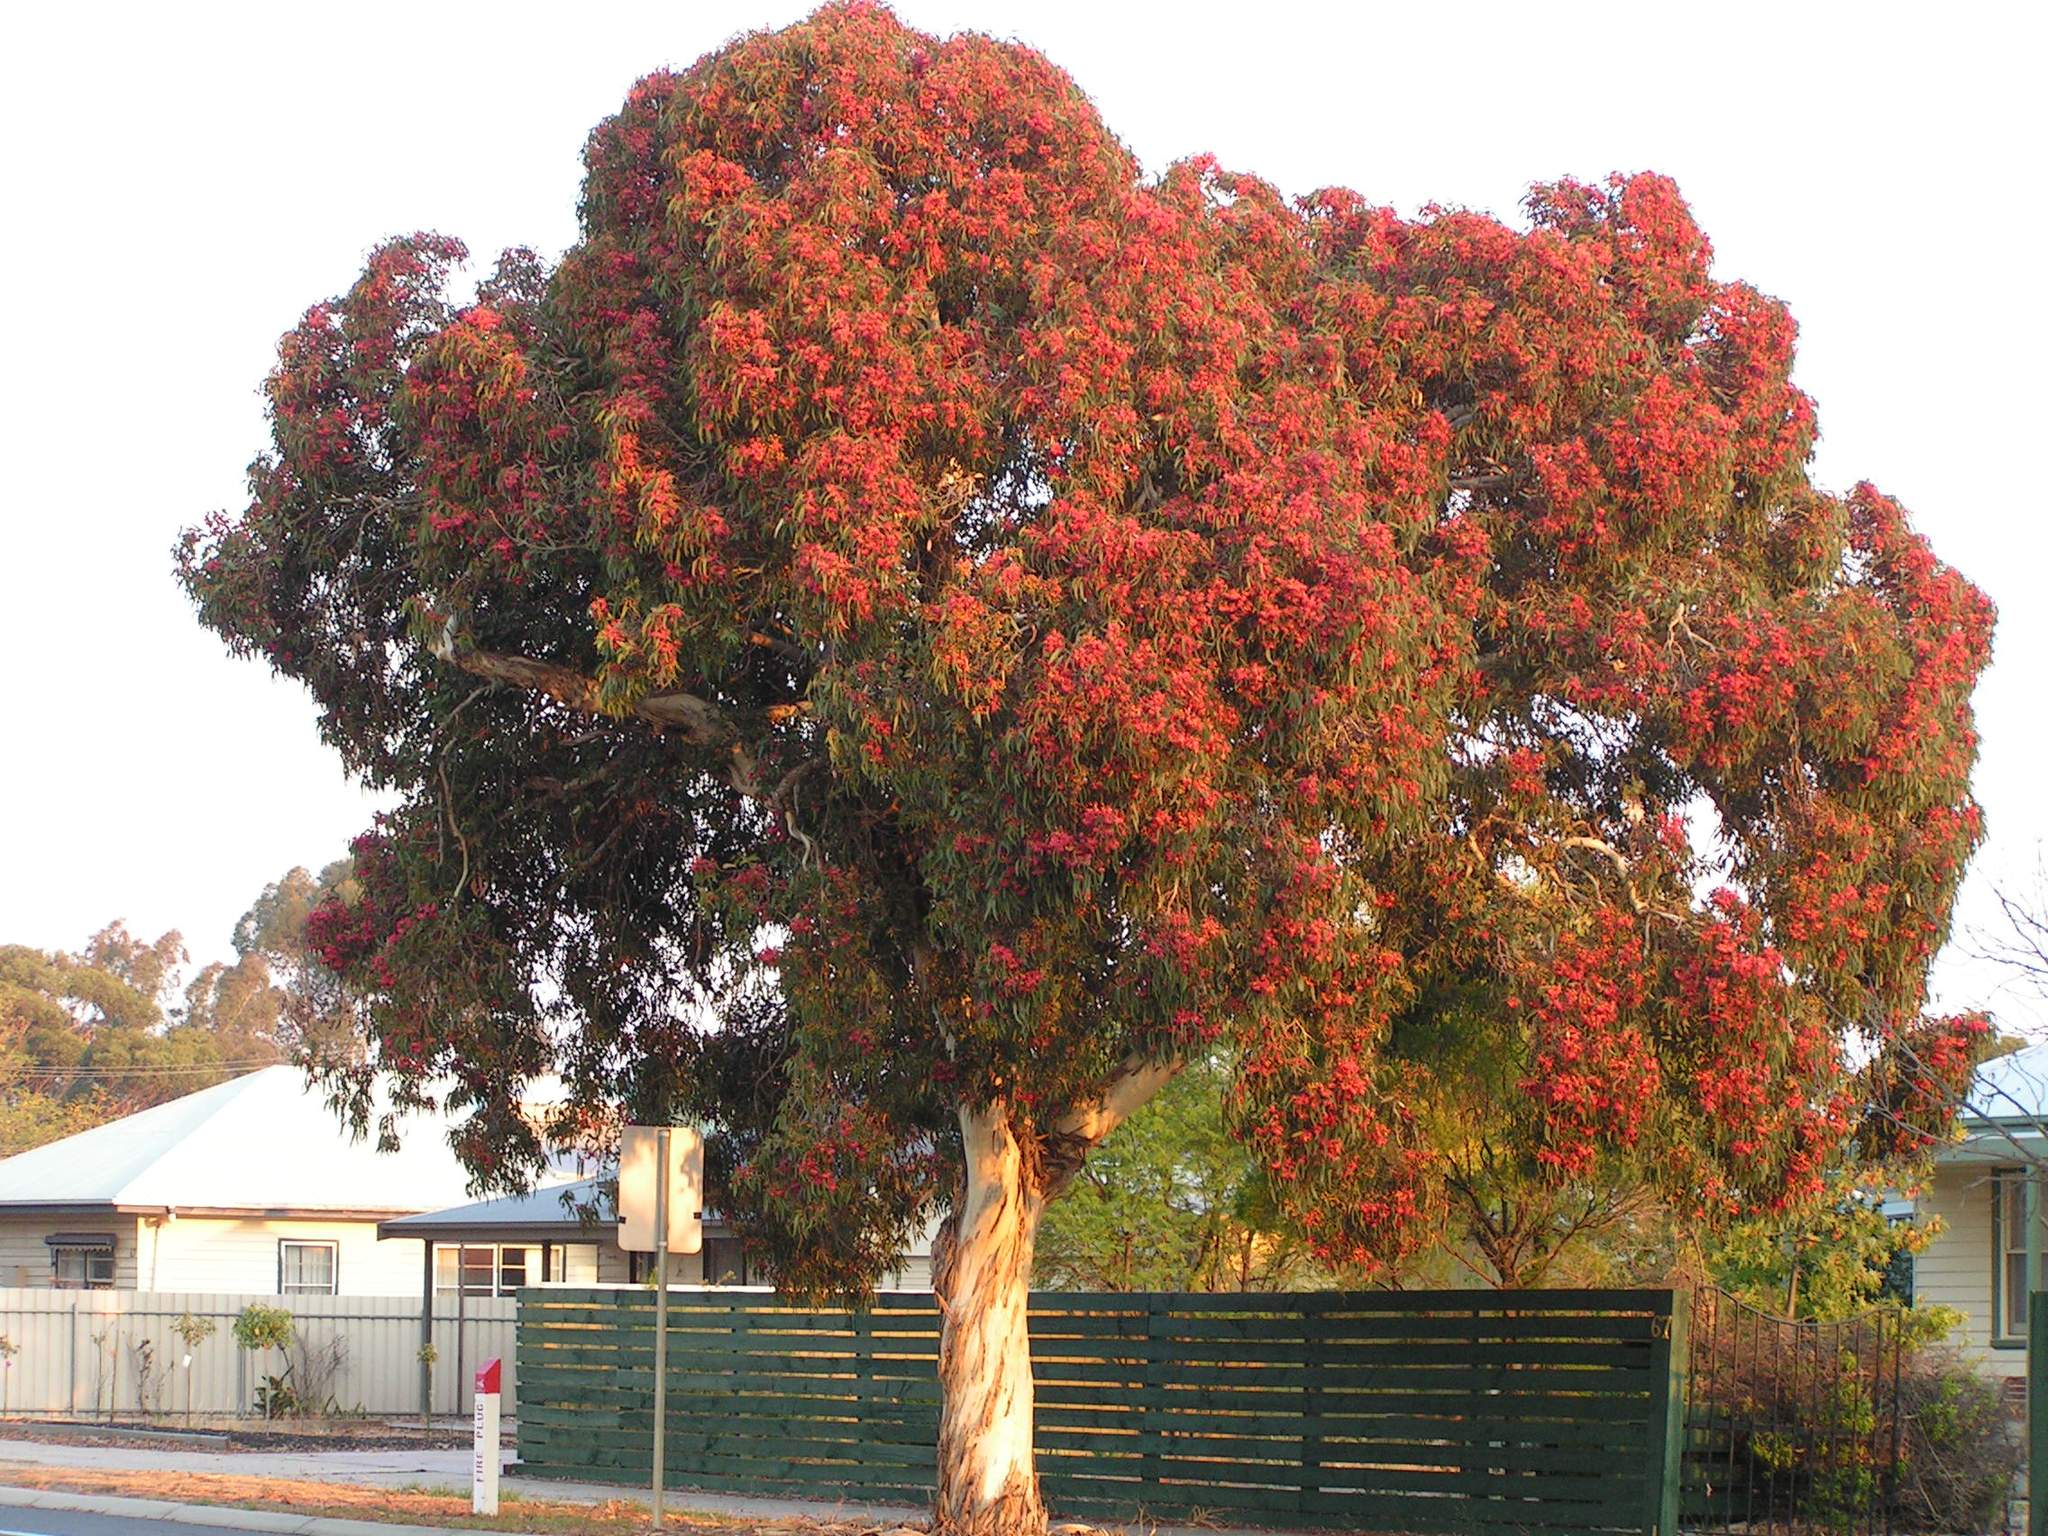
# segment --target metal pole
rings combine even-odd
[[[420,1321],[420,1343],[417,1355],[419,1370],[419,1408],[423,1427],[430,1425],[432,1409],[433,1364],[431,1358],[433,1339],[433,1314],[435,1295],[435,1244],[430,1238],[422,1241],[424,1256],[422,1301]],[[457,1279],[460,1283],[460,1267],[458,1259]]]
[[[652,1466],[652,1523],[657,1530],[662,1527],[664,1518],[666,1371],[666,1327],[668,1286],[670,1129],[660,1128],[657,1138],[656,1241],[656,1278]]]
[[[459,1418],[463,1413],[463,1386],[465,1365],[466,1285],[465,1263],[467,1248],[458,1244],[456,1270],[457,1313],[455,1321],[455,1371],[452,1385],[454,1397],[452,1412]],[[492,1286],[495,1290],[495,1267]]]

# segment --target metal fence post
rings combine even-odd
[[[1651,1399],[1649,1419],[1650,1465],[1662,1471],[1648,1480],[1644,1528],[1647,1536],[1678,1536],[1685,1440],[1684,1421],[1690,1304],[1689,1292],[1665,1292],[1668,1315],[1652,1318],[1652,1352]]]
[[[2028,1460],[2027,1464],[2028,1526],[2030,1536],[2048,1536],[2048,1488],[2048,1292],[2036,1290],[2029,1294],[2029,1321],[2027,1359],[2028,1414],[2027,1418]]]

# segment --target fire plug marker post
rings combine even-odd
[[[502,1455],[500,1446],[501,1390],[501,1360],[493,1358],[476,1372],[473,1402],[472,1513],[492,1516],[498,1513]]]

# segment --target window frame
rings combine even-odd
[[[490,1242],[434,1241],[433,1246],[434,1280],[433,1290],[436,1300],[471,1299],[502,1299],[515,1296],[518,1289],[535,1286],[534,1272],[540,1267],[537,1257],[544,1244],[530,1241]],[[464,1255],[490,1254],[490,1287],[465,1285],[463,1278],[465,1272]],[[520,1285],[508,1288],[505,1279],[505,1253],[508,1248],[524,1252],[526,1260]],[[454,1285],[444,1283],[442,1277],[443,1255],[453,1256]]]
[[[2015,1327],[2010,1318],[2013,1290],[2008,1281],[2008,1267],[2015,1257],[2021,1261],[2023,1275],[2027,1250],[2024,1242],[2025,1212],[2025,1191],[2030,1170],[2022,1167],[2001,1167],[1993,1170],[1992,1185],[1991,1323],[1990,1345],[2000,1349],[2024,1349],[2027,1345],[2028,1326],[2024,1311]],[[2048,1179],[2044,1179],[2036,1221],[2043,1227],[2044,1267],[2048,1267]],[[2016,1196],[2020,1206],[2017,1218],[2007,1215],[2008,1196]],[[2023,1237],[2019,1247],[2012,1246],[2011,1234],[2016,1229]],[[2030,1287],[2020,1289],[2022,1298]]]
[[[744,1245],[736,1235],[721,1234],[716,1236],[705,1235],[700,1252],[700,1282],[706,1287],[730,1289],[748,1287],[752,1281]],[[714,1277],[713,1254],[732,1256],[736,1278],[729,1281]]]
[[[339,1241],[328,1239],[282,1238],[278,1238],[277,1272],[277,1295],[282,1296],[339,1296]],[[294,1250],[325,1249],[329,1256],[327,1288],[321,1289],[302,1284],[287,1286],[287,1252]]]
[[[110,1245],[74,1243],[51,1245],[51,1290],[110,1290],[114,1288],[116,1265],[116,1249]],[[72,1254],[80,1257],[80,1276],[76,1281],[67,1279],[63,1273],[63,1260]],[[104,1264],[104,1278],[95,1278],[96,1261]]]

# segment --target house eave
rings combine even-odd
[[[437,1242],[502,1243],[616,1243],[619,1224],[614,1220],[584,1223],[573,1220],[554,1222],[496,1223],[486,1221],[431,1223],[395,1218],[379,1224],[378,1239],[421,1239]],[[722,1237],[729,1230],[723,1222],[708,1220],[702,1224],[705,1234]]]
[[[419,1212],[388,1207],[366,1208],[343,1208],[167,1205],[114,1201],[0,1202],[0,1221],[12,1217],[121,1216],[136,1217],[311,1221],[384,1222]]]
[[[1962,1123],[1963,1139],[1943,1148],[1935,1154],[1935,1161],[1947,1164],[2005,1164],[2048,1161],[2048,1137],[2038,1120],[2017,1118],[2008,1120],[1975,1120]]]

